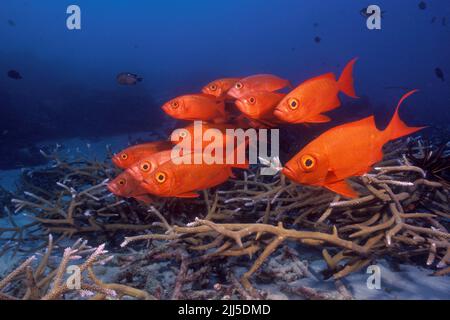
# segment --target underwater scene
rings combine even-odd
[[[0,273],[0,300],[450,300],[450,1],[446,0],[338,0],[230,0],[225,2],[177,0],[159,1],[113,0],[2,0],[0,6]],[[187,307],[178,314],[194,312]]]

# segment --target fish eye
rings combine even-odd
[[[242,89],[243,88],[243,84],[241,82],[237,82],[235,85],[235,88],[238,89]]]
[[[162,172],[158,172],[155,176],[157,182],[161,184],[165,182],[166,180],[166,174]]]
[[[313,156],[309,155],[303,155],[300,160],[300,163],[303,169],[308,172],[312,171],[315,167],[317,162],[316,160]]]
[[[145,162],[140,165],[140,169],[145,172],[148,172],[150,170],[151,166],[148,162]]]
[[[255,104],[256,102],[256,98],[254,97],[250,97],[248,100],[250,104]]]
[[[121,157],[122,160],[127,160],[128,159],[128,155],[126,153],[122,153],[120,157]]]
[[[118,184],[122,186],[126,184],[126,180],[124,179],[120,179],[118,182]]]
[[[217,89],[217,85],[213,84],[212,83],[209,87],[211,91],[216,91]]]
[[[171,107],[175,109],[179,107],[179,105],[178,101],[174,101],[171,103]]]
[[[298,99],[294,98],[290,98],[288,101],[288,103],[289,107],[293,110],[297,109],[299,105],[299,103]]]

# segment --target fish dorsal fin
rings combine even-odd
[[[325,184],[324,187],[334,192],[349,198],[355,198],[359,195],[353,189],[345,180],[342,180],[337,182]]]
[[[348,125],[356,127],[360,127],[369,128],[369,127],[377,129],[374,116],[373,115],[363,119],[346,124],[342,125],[344,126],[348,126]]]
[[[305,121],[305,122],[310,123],[324,123],[332,121],[330,120],[332,119],[327,116],[322,114],[319,114],[312,116],[308,118]]]
[[[198,198],[199,196],[199,194],[195,192],[188,192],[184,193],[176,195],[177,198]]]
[[[306,81],[307,82],[321,80],[329,79],[328,80],[336,81],[336,77],[332,72],[317,76]]]

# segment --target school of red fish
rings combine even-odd
[[[346,65],[338,79],[332,72],[306,80],[294,88],[290,81],[271,74],[259,74],[241,78],[224,78],[210,82],[198,93],[179,96],[165,103],[161,108],[165,113],[176,119],[188,121],[202,121],[203,129],[216,129],[223,134],[223,148],[227,142],[226,129],[275,128],[287,124],[325,123],[332,120],[325,113],[341,106],[339,95],[340,91],[350,98],[357,98],[354,87],[353,76],[353,69],[357,59],[353,59]],[[359,196],[345,180],[351,177],[360,176],[369,172],[374,164],[383,158],[382,146],[390,141],[414,133],[424,127],[409,127],[399,118],[399,108],[404,100],[417,90],[413,90],[402,97],[388,126],[383,130],[377,129],[373,116],[334,127],[323,133],[308,144],[283,166],[281,173],[288,178],[301,185],[321,186],[346,197],[353,198]],[[214,164],[201,163],[181,164],[171,157],[171,150],[177,142],[188,134],[193,134],[193,127],[192,123],[181,130],[176,130],[173,134],[180,135],[175,139],[145,143],[130,147],[114,155],[112,162],[124,171],[108,184],[108,189],[117,196],[134,199],[149,204],[157,197],[199,198],[199,191],[218,186],[234,176],[232,169],[248,169],[248,164]],[[182,156],[194,157],[208,147],[208,143],[202,141],[200,148],[192,149],[192,154]]]

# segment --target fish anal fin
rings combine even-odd
[[[327,116],[322,114],[318,114],[308,118],[305,122],[310,123],[323,123],[330,122],[331,120],[331,118]]]
[[[176,195],[177,198],[198,198],[199,196],[199,194],[194,192],[188,192],[184,193]]]
[[[134,196],[135,199],[146,204],[152,204],[154,202],[152,198],[148,195],[143,195],[139,196]]]
[[[358,193],[355,191],[353,189],[346,181],[342,180],[337,182],[325,184],[324,187],[334,192],[349,198],[354,198],[358,197]]]

